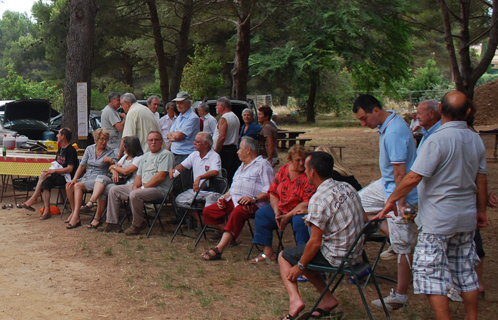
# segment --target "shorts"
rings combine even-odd
[[[412,251],[412,246],[415,241],[415,227],[413,221],[408,220],[408,224],[400,215],[396,217],[392,212],[389,214],[395,218],[386,218],[389,229],[389,235],[391,246],[395,253],[400,254],[410,254]],[[367,214],[377,214],[383,209],[386,200],[385,197],[382,184],[382,178],[371,183],[366,187],[359,191],[359,195],[364,209]]]
[[[295,246],[296,247],[285,248],[282,252],[282,257],[293,266],[297,265],[303,254],[305,250],[306,244]],[[320,249],[313,259],[309,263],[328,267],[332,267],[326,258],[322,254]]]
[[[413,285],[415,294],[422,294],[441,295],[446,296],[447,292],[447,287],[450,282],[450,273],[454,285],[462,292],[469,292],[478,290],[479,287],[477,275],[474,269],[475,259],[478,259],[475,250],[475,245],[473,240],[474,232],[462,232],[444,235],[424,233],[422,228],[419,234],[417,244],[415,248],[413,263]]]
[[[53,173],[50,177],[48,177],[42,182],[41,186],[42,190],[49,190],[49,191],[56,186],[65,186],[66,182],[65,177],[57,173]]]
[[[396,216],[395,217],[393,213],[393,218],[386,218],[388,224],[389,230],[389,235],[391,246],[393,250],[396,254],[410,254],[412,251],[412,246],[415,241],[415,226],[413,220],[409,220],[406,222],[404,218],[400,216]]]
[[[83,180],[81,178],[76,181],[79,183],[83,183],[87,191],[88,192],[89,192],[93,191],[94,185],[96,180],[94,179]]]
[[[474,237],[474,240],[476,248],[476,252],[480,260],[481,259],[485,257],[485,252],[483,249],[483,245],[480,229],[476,229]]]

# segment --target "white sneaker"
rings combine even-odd
[[[405,300],[407,301],[403,301],[397,298],[393,289],[391,289],[390,295],[386,297],[385,296],[384,301],[388,310],[396,310],[408,305],[408,299]],[[371,302],[372,305],[379,308],[383,308],[382,303],[380,299],[376,299]]]
[[[383,260],[393,260],[397,258],[397,254],[393,251],[392,246],[390,245],[387,250],[380,254],[380,258]]]
[[[449,285],[448,288],[447,293],[447,297],[451,300],[455,302],[462,302],[463,300],[463,298],[462,298],[457,290],[454,285]]]

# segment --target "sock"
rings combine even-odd
[[[399,294],[395,292],[396,299],[397,297],[400,301],[405,302],[407,301],[407,296],[406,294],[404,295]]]

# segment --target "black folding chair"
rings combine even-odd
[[[367,256],[364,251],[362,253],[363,261],[359,262],[349,259],[349,257],[356,246],[360,243],[364,243],[366,238],[375,233],[380,229],[382,222],[386,219],[382,219],[378,220],[371,220],[363,227],[362,231],[350,248],[338,267],[334,267],[311,264],[306,265],[308,269],[332,274],[328,283],[318,299],[312,308],[307,318],[305,319],[309,319],[320,303],[326,293],[334,282],[337,276],[341,275],[333,288],[331,292],[333,293],[339,285],[345,276],[354,276],[357,280],[361,274],[368,270],[371,274],[371,278],[374,284],[379,297],[387,319],[390,319],[390,317],[381,292],[375,275]],[[369,319],[373,320],[373,318],[362,290],[359,281],[354,281],[357,287],[368,315]]]
[[[278,240],[277,250],[275,251],[274,251],[277,257],[280,252],[284,249],[283,242],[283,237],[285,229],[282,231],[276,228],[275,232],[277,236]],[[258,251],[262,252],[262,250],[259,245],[252,242],[251,246],[247,255],[246,260],[249,260],[252,252],[255,247]],[[254,238],[254,234],[253,229],[250,222],[250,218],[247,222],[251,235],[252,239]]]
[[[159,219],[161,211],[165,203],[171,202],[171,203],[175,202],[171,199],[171,191],[173,187],[173,183],[171,183],[171,185],[165,195],[162,199],[155,200],[144,202],[144,215],[148,225],[149,225],[149,229],[147,233],[148,238],[153,228],[155,223],[159,220],[160,225],[163,231],[165,231],[164,227],[160,219]],[[150,204],[154,206],[155,211],[154,215],[149,215],[147,211],[147,204]],[[151,224],[148,219],[152,219],[153,217],[153,220]]]
[[[203,234],[206,240],[205,232],[208,226],[204,224],[201,218],[202,212],[205,206],[205,200],[197,199],[200,191],[212,192],[216,193],[223,194],[227,191],[228,183],[227,178],[215,176],[205,180],[200,186],[200,190],[196,193],[192,202],[190,206],[179,206],[175,202],[173,205],[175,210],[183,210],[185,211],[170,241],[171,244],[176,236],[179,235],[191,238],[196,239],[195,246],[198,244]],[[200,222],[200,226],[201,230],[197,236],[190,236],[190,229],[185,235],[181,229],[183,223],[186,218],[190,219],[190,215],[189,212],[196,212]]]

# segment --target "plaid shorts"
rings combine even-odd
[[[413,278],[414,294],[446,295],[449,282],[449,274],[451,273],[453,283],[461,292],[469,292],[477,290],[479,288],[477,275],[474,269],[475,259],[478,259],[475,250],[475,245],[473,240],[474,232],[462,232],[444,235],[425,233],[421,230],[418,236],[418,241],[414,251],[413,274]]]

